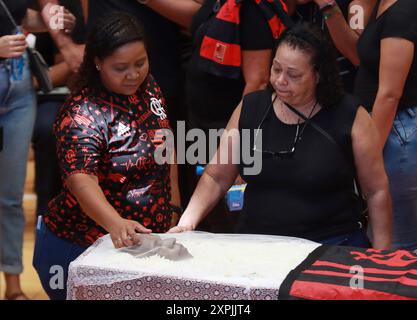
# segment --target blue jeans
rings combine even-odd
[[[395,118],[392,129],[384,149],[384,155],[385,167],[390,183],[390,188],[393,204],[393,247],[396,249],[404,249],[413,250],[417,249],[417,106],[398,112]]]
[[[38,216],[38,221],[36,231],[36,237],[34,254],[33,259],[33,265],[38,274],[43,288],[51,300],[65,300],[67,292],[67,281],[69,264],[85,251],[87,248],[79,246],[58,237],[46,226],[42,220],[42,216]]]
[[[0,127],[3,127],[3,149],[0,153],[0,271],[11,274],[19,274],[23,271],[22,258],[23,235],[25,222],[23,208],[23,197],[28,155],[36,109],[36,98],[32,83],[26,55],[25,56],[26,61],[22,81],[10,82],[10,68],[7,60],[0,61]]]
[[[48,210],[48,202],[60,192],[61,188],[61,182],[59,164],[56,151],[56,140],[53,131],[53,125],[59,110],[63,103],[63,100],[48,100],[38,103],[36,119],[32,140],[35,160],[35,191],[37,195],[37,202],[36,213],[39,215]]]

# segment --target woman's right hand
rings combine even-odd
[[[0,57],[3,58],[13,58],[20,57],[24,52],[27,46],[26,39],[25,41],[25,36],[21,34],[17,35],[8,35],[0,37]]]
[[[167,233],[178,233],[187,231],[191,231],[195,230],[195,226],[190,219],[188,212],[186,210],[180,219],[177,226],[175,226],[168,230]]]
[[[177,225],[168,230],[167,233],[179,233],[187,231],[192,231],[194,230],[192,226],[188,225]]]
[[[152,230],[146,228],[136,221],[120,218],[114,223],[109,227],[109,233],[115,248],[119,248],[132,246],[140,243],[140,238],[138,233],[144,233],[148,234],[152,232]]]

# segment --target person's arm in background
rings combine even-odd
[[[143,5],[147,6],[159,14],[185,28],[189,29],[191,25],[192,19],[195,13],[200,9],[202,4],[206,0],[146,0]],[[139,3],[142,1],[138,1]]]
[[[394,38],[386,38],[381,41],[381,51],[379,69],[379,85],[375,101],[372,110],[372,117],[379,132],[380,136],[380,143],[379,145],[382,150],[390,133],[397,110],[399,102],[402,96],[404,88],[414,57],[414,43],[406,39]]]
[[[220,145],[215,155],[205,169],[187,207],[177,226],[167,232],[180,232],[190,230],[194,230],[197,226],[214,207],[232,185],[238,175],[238,165],[233,163],[232,159],[239,155],[235,154],[238,149],[236,145],[240,143],[238,138],[234,134],[238,128],[238,123],[241,111],[241,104],[239,104],[231,117],[224,133],[221,138]]]
[[[254,1],[248,1],[242,3],[240,14],[240,43],[242,51],[241,55],[242,65],[242,72],[245,82],[245,86],[242,94],[242,98],[247,94],[256,91],[266,89],[269,81],[272,56],[272,51],[274,44],[273,36],[270,28],[262,12]]]
[[[52,11],[52,6],[58,5],[58,0],[38,0],[41,10],[41,14],[51,36],[65,60],[70,67],[73,72],[77,72],[82,62],[84,51],[84,45],[79,45],[74,43],[70,36],[63,30],[56,28],[56,19],[57,21],[56,12]]]
[[[62,86],[66,86],[68,78],[72,73],[70,68],[66,62],[64,61],[63,61],[54,65],[49,68],[49,74],[54,88]],[[35,90],[39,90],[39,83],[38,83],[36,78],[34,77],[33,76],[33,81]]]
[[[80,0],[81,7],[84,20],[84,25],[87,25],[88,21],[88,15],[89,5],[89,1],[87,0]]]
[[[368,205],[370,222],[373,238],[373,247],[377,249],[390,249],[392,238],[392,208],[388,180],[384,167],[382,152],[378,146],[379,134],[370,116],[364,108],[360,107],[356,115],[352,129],[352,145],[356,169],[359,183]]]
[[[242,50],[242,70],[245,83],[244,91],[242,96],[255,91],[260,90],[266,89],[269,80],[271,64],[271,58],[272,52],[271,48],[266,50]]]
[[[26,31],[36,33],[44,32],[48,32],[48,29],[44,21],[40,12],[34,10],[29,8],[26,12],[26,14],[22,22],[22,26]],[[66,9],[64,9],[64,17],[63,15],[64,23],[64,32],[69,33],[72,31],[75,25],[76,19],[74,15]]]
[[[356,48],[359,37],[364,29],[359,28],[351,29],[356,26],[356,22],[360,22],[359,27],[362,24],[364,28],[368,22],[373,9],[376,3],[376,0],[353,0],[349,5],[348,21],[347,22],[342,12],[338,6],[325,12],[330,15],[326,21],[326,24],[333,42],[338,50],[348,59],[350,60],[353,65],[358,66],[359,64],[359,59]],[[320,7],[330,2],[329,0],[294,0],[301,4],[313,1]],[[351,10],[354,5],[361,10],[359,13]],[[350,24],[351,21],[355,23]]]
[[[26,30],[30,32],[36,32],[34,33],[43,32],[47,32],[47,28],[39,12],[32,9],[27,9],[26,14],[23,20],[22,21],[22,27]]]

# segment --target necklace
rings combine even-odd
[[[303,132],[307,125],[318,103],[317,99],[307,118],[304,122],[303,128],[302,129],[298,138],[298,140],[301,140],[301,135],[302,137]],[[299,118],[298,122],[298,124],[300,120]]]
[[[309,119],[312,115],[318,104],[318,101],[316,100],[313,106],[310,110],[308,117],[304,115],[304,112],[298,111],[300,113],[305,116],[304,117],[304,118],[289,108],[286,102],[285,102],[280,99],[278,99],[277,113],[279,119],[283,122],[287,124],[294,124],[296,123],[294,123],[296,119],[290,117],[291,113],[297,116],[297,122],[296,124],[299,124],[301,120]],[[273,103],[274,103],[277,97],[276,95],[274,99],[273,98]],[[285,110],[293,111],[290,113],[286,112]],[[285,104],[286,108],[283,108]],[[279,118],[282,117],[282,120]]]

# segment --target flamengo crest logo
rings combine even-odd
[[[161,101],[154,97],[153,96],[150,100],[150,107],[152,112],[162,120],[166,119],[167,117],[167,116],[163,107]]]

